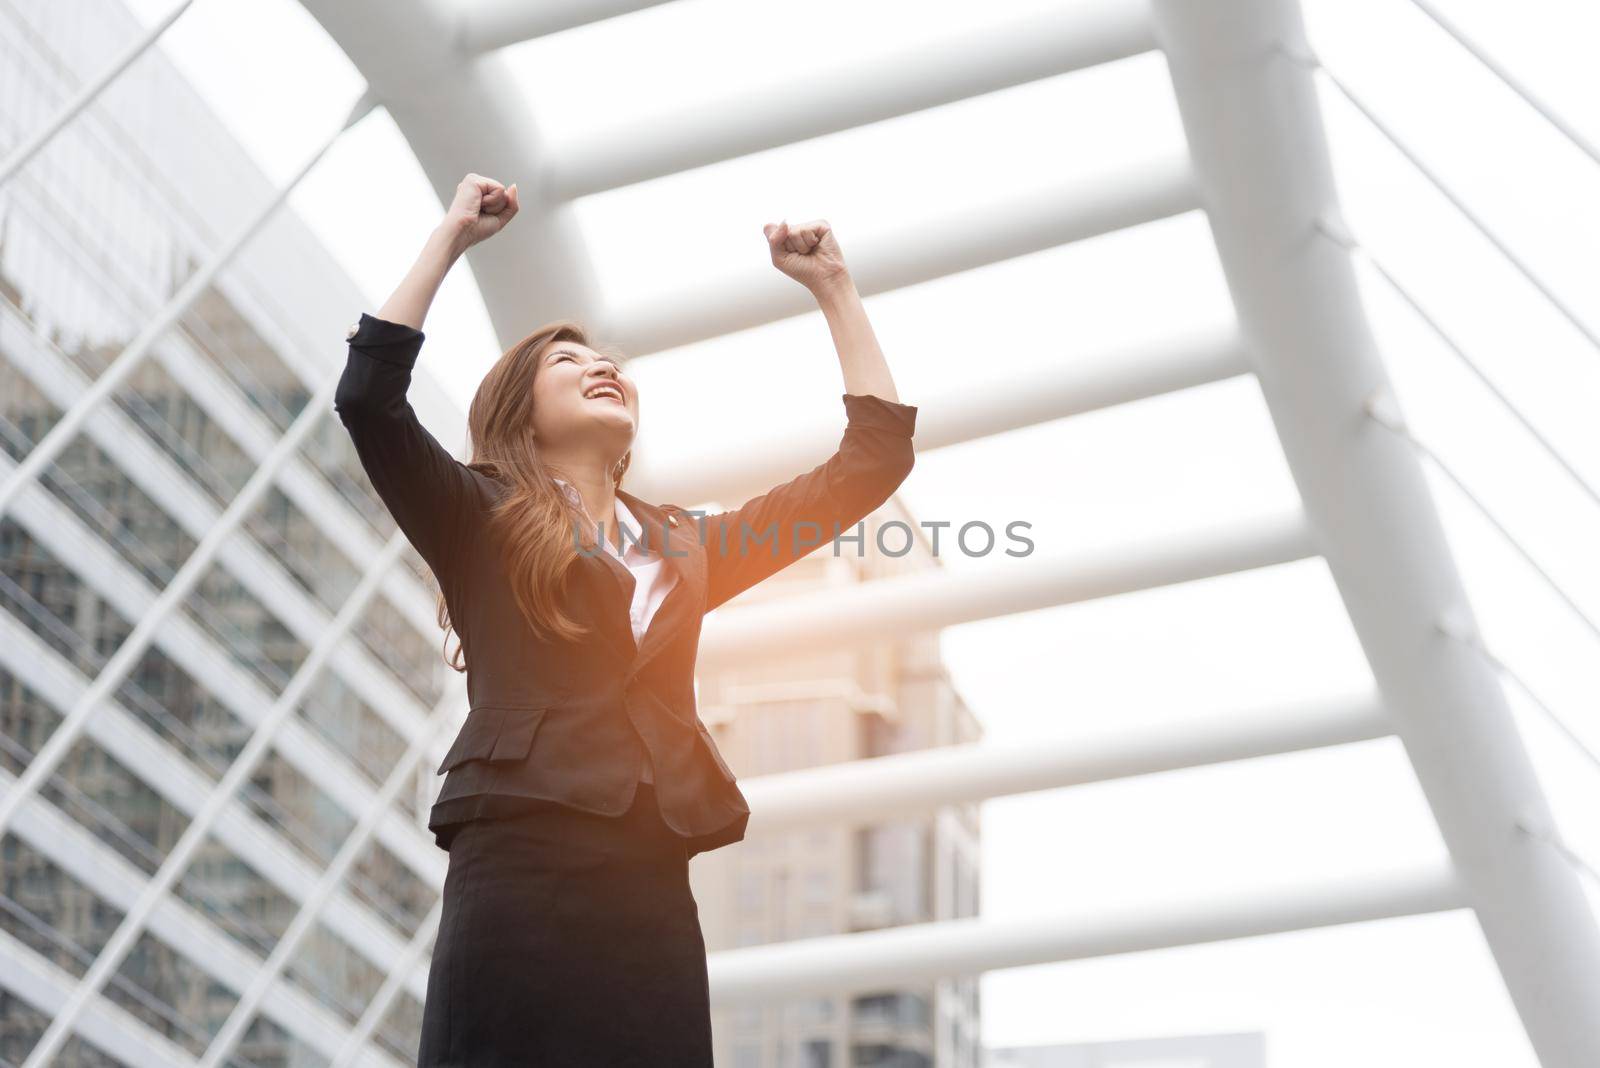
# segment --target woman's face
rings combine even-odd
[[[611,358],[574,341],[560,341],[548,346],[534,375],[534,433],[544,448],[580,447],[591,442],[620,457],[632,444],[638,423],[639,404],[636,386]]]

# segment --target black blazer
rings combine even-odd
[[[749,806],[696,709],[693,678],[702,615],[815,549],[841,531],[848,533],[894,492],[912,468],[916,408],[869,395],[842,394],[848,423],[836,453],[813,469],[731,510],[700,517],[672,504],[652,505],[619,488],[617,494],[640,521],[648,548],[661,551],[678,578],[636,646],[629,617],[633,575],[609,553],[578,554],[563,591],[567,612],[596,629],[586,641],[568,642],[538,637],[521,615],[485,519],[504,484],[459,462],[419,423],[406,395],[424,333],[364,313],[349,340],[348,360],[335,394],[335,408],[379,497],[437,578],[460,641],[468,678],[469,712],[438,772],[447,775],[428,822],[443,849],[463,821],[511,812],[537,798],[611,816],[630,808],[648,747],[663,819],[689,842],[690,856],[743,839]]]

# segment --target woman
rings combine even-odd
[[[687,873],[692,855],[743,839],[750,809],[695,707],[694,666],[702,615],[837,536],[870,537],[862,520],[892,494],[912,468],[916,407],[899,404],[889,371],[828,224],[765,226],[772,264],[813,293],[828,322],[844,374],[846,425],[838,450],[819,466],[731,510],[708,515],[644,501],[620,487],[641,413],[637,385],[571,321],[547,324],[505,352],[482,381],[469,409],[472,462],[457,462],[419,423],[405,397],[423,338],[420,326],[445,273],[468,247],[500,232],[518,213],[518,189],[469,173],[415,264],[379,312],[351,327],[349,357],[334,403],[376,491],[440,583],[440,625],[460,638],[450,665],[468,674],[469,712],[438,772],[447,774],[428,824],[450,856],[425,1005],[419,1066],[711,1066],[712,1054],[705,947]],[[771,404],[771,397],[754,388],[741,393],[744,403]]]

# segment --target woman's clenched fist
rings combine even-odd
[[[472,246],[500,232],[517,213],[519,205],[516,183],[507,188],[499,182],[475,173],[468,173],[460,183],[446,214],[444,225],[454,232],[463,248]]]
[[[849,276],[842,254],[829,224],[824,220],[819,219],[791,227],[786,221],[764,226],[773,265],[786,275],[796,280],[814,292]]]

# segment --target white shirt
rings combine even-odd
[[[652,618],[676,582],[676,574],[667,564],[659,551],[664,535],[660,529],[643,532],[641,525],[619,496],[614,501],[618,529],[623,532],[624,550],[620,557],[614,547],[609,529],[601,543],[605,550],[627,567],[634,579],[630,618],[636,644],[640,644]],[[587,516],[587,511],[577,490],[565,480],[556,476],[555,480]],[[652,547],[648,553],[639,543],[647,537]]]
[[[601,542],[607,552],[616,557],[628,568],[634,579],[630,618],[636,645],[640,644],[652,618],[676,582],[676,575],[657,550],[645,551],[639,543],[643,540],[640,524],[619,496],[614,502],[618,529],[630,532],[623,535],[624,551],[619,557],[612,544],[609,532]],[[564,479],[552,476],[584,514],[588,514],[578,491]],[[641,781],[653,782],[653,762],[646,746]],[[665,533],[659,530],[648,533],[652,545],[660,546]]]

